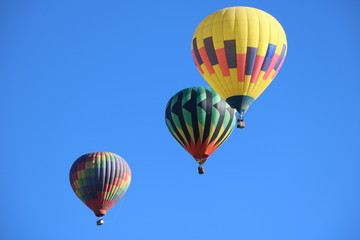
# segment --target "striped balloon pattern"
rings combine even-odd
[[[287,44],[286,35],[282,27],[278,21],[268,13],[258,9],[247,7],[230,7],[218,11],[208,16],[199,24],[194,33],[192,40],[192,54],[196,67],[204,78],[213,89],[234,108],[241,114],[245,114],[249,107],[268,86],[278,73],[285,59],[287,50]]]
[[[234,128],[236,115],[234,111],[214,90],[209,87],[191,87],[183,90],[174,95],[167,104],[165,116],[166,124],[171,134],[179,143],[179,144],[189,152],[199,164],[203,164],[207,159],[229,136]]]
[[[82,202],[83,202],[99,217],[104,216],[108,210],[114,206],[123,196],[129,187],[131,180],[131,171],[126,161],[121,157],[116,154],[108,152],[92,152],[84,155],[78,158],[73,164],[70,171],[70,181],[72,189]]]

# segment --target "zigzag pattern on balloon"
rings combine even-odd
[[[195,87],[181,90],[169,100],[166,109],[166,123],[171,133],[178,142],[199,162],[204,162],[226,139],[234,128],[235,120],[235,112],[215,91],[208,87]]]

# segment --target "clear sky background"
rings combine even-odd
[[[0,239],[9,240],[38,239],[132,239],[181,240],[185,239],[302,240],[360,240],[360,155],[359,151],[360,115],[359,108],[360,2],[356,0],[334,1],[287,1],[283,0],[229,1],[220,0],[172,1],[153,0],[115,1],[11,1],[3,0],[0,4],[0,142],[1,149],[0,200],[2,216],[0,220]],[[197,163],[171,136],[166,126],[164,113],[167,101],[178,91],[193,86],[207,86],[193,62],[190,47],[193,32],[202,19],[217,10],[232,6],[249,6],[261,9],[276,17],[286,31],[288,40],[288,55],[280,72],[270,86],[251,107],[246,116],[247,126],[244,130],[235,129],[230,137],[207,161],[204,175],[197,175]],[[129,189],[123,198],[105,217],[105,226],[95,226],[96,217],[74,194],[69,183],[68,174],[73,161],[83,154],[95,151],[108,151],[116,153],[126,159],[132,169],[133,179]]]

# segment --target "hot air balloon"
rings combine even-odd
[[[99,218],[97,221],[97,225],[102,225],[104,222],[102,218],[107,212],[111,208],[123,197],[129,186],[131,179],[131,171],[126,161],[116,154],[108,152],[91,152],[93,153],[84,154],[75,161],[72,166],[69,174],[71,187],[80,200],[86,204],[94,213]]]
[[[234,128],[236,116],[234,111],[214,90],[209,87],[191,87],[183,90],[174,95],[167,103],[165,117],[167,127],[172,135],[186,151],[190,153],[199,164],[198,169],[199,174],[204,174],[204,169],[203,165],[210,155],[227,139]]]
[[[192,54],[196,67],[207,82],[231,107],[236,109],[239,115],[238,124],[239,129],[245,127],[244,116],[249,107],[267,87],[278,73],[285,59],[287,48],[287,42],[285,33],[279,22],[269,14],[261,10],[248,7],[230,7],[218,11],[208,16],[197,26],[192,39]]]

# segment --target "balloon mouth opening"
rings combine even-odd
[[[196,163],[203,164],[206,162],[207,158],[202,158],[204,159],[194,159],[198,162]]]
[[[101,217],[105,216],[105,215],[107,211],[102,209],[100,210],[94,211],[94,212],[97,217]]]
[[[202,164],[204,164],[209,156],[210,155],[204,154],[197,154],[193,156],[197,163]]]
[[[239,114],[245,114],[249,107],[255,100],[255,99],[249,96],[243,95],[235,95],[237,96],[232,96],[226,99],[226,102],[233,108],[237,110]]]

